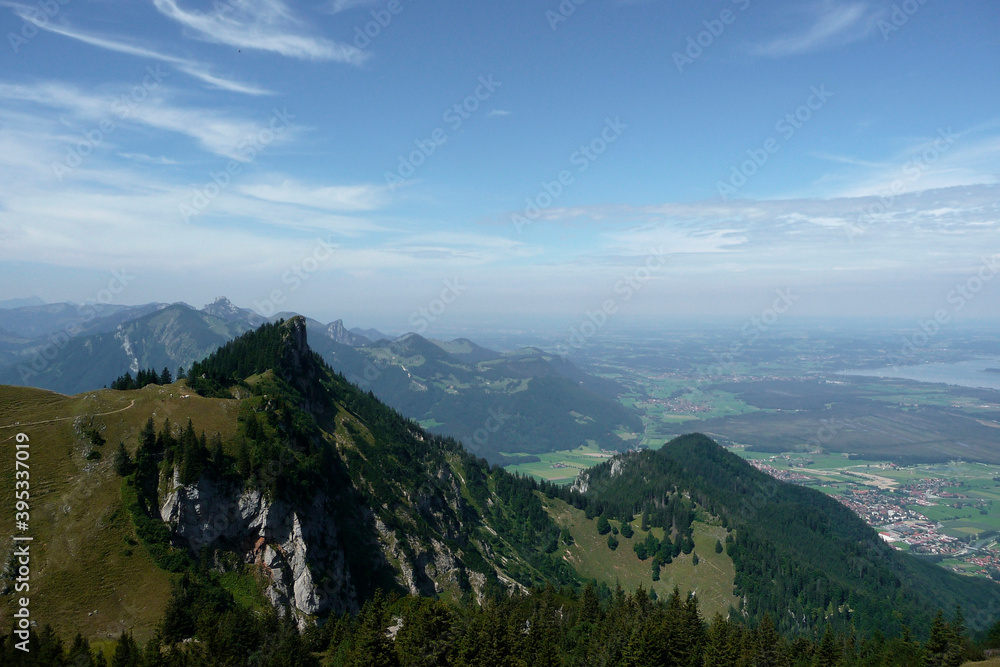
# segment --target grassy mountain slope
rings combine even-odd
[[[747,600],[743,610],[754,617],[768,611],[785,629],[800,629],[824,622],[844,625],[851,621],[867,631],[900,632],[903,624],[926,629],[935,610],[962,605],[972,627],[983,627],[1000,609],[1000,585],[956,575],[910,555],[899,553],[884,543],[873,530],[843,505],[815,490],[773,480],[701,434],[678,437],[657,451],[644,451],[594,467],[587,476],[588,499],[602,505],[610,516],[634,511],[659,502],[674,489],[688,495],[714,515],[722,517],[733,531],[734,540],[727,547],[736,567],[736,590]]]
[[[739,599],[732,594],[735,572],[732,560],[726,552],[716,553],[714,547],[717,540],[725,540],[726,530],[717,524],[696,523],[694,532],[695,552],[699,557],[699,563],[694,565],[692,556],[684,553],[669,564],[663,565],[657,582],[652,579],[650,559],[639,560],[632,547],[635,543],[643,541],[650,532],[660,540],[665,536],[662,528],[653,528],[649,531],[642,530],[639,516],[630,523],[634,532],[630,539],[618,534],[619,545],[614,551],[608,547],[606,536],[599,535],[596,519],[587,519],[584,512],[557,498],[546,500],[546,509],[560,527],[568,529],[574,540],[572,545],[560,544],[559,552],[584,578],[597,580],[613,588],[617,582],[627,591],[634,591],[641,586],[646,590],[653,590],[664,600],[676,585],[682,594],[694,593],[698,595],[700,609],[707,619],[718,613],[726,617],[731,608],[739,605]],[[620,522],[614,522],[616,527],[620,527]]]
[[[230,435],[236,431],[235,401],[200,398],[181,384],[124,392],[104,390],[70,397],[32,388],[0,386],[0,441],[8,443],[20,431],[30,437],[32,567],[31,576],[31,608],[36,617],[68,631],[77,629],[93,639],[117,636],[125,628],[136,627],[138,636],[146,637],[163,613],[169,593],[169,575],[157,567],[137,539],[132,523],[121,502],[121,482],[112,469],[113,452],[118,442],[134,443],[142,426],[151,414],[159,421],[169,418],[176,423],[189,417],[210,431]],[[14,456],[0,456],[0,503],[13,507]],[[95,448],[84,433],[85,429],[97,429],[108,444]],[[5,538],[0,547],[6,565],[11,543]],[[0,605],[7,609],[14,595],[0,596]],[[88,460],[85,455],[92,449],[98,451],[101,458]]]

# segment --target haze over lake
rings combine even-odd
[[[907,366],[893,366],[877,369],[853,370],[839,371],[838,374],[843,375],[905,379],[921,382],[940,383],[958,386],[1000,390],[1000,372],[990,372],[986,369],[1000,369],[1000,358],[991,357],[951,363],[932,363]]]

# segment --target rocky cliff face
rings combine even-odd
[[[160,508],[161,517],[173,530],[175,543],[197,553],[204,547],[224,547],[234,550],[248,563],[256,563],[265,583],[264,593],[280,612],[291,611],[303,626],[309,618],[327,612],[357,611],[357,594],[346,565],[343,549],[339,542],[337,528],[323,512],[324,498],[318,494],[307,516],[301,516],[284,502],[267,500],[259,491],[226,489],[204,478],[193,484],[183,487],[176,472]],[[317,578],[314,572],[323,573]]]
[[[228,549],[235,552],[246,562],[257,566],[264,585],[264,594],[281,613],[291,612],[303,628],[318,616],[359,610],[359,596],[347,564],[345,547],[375,548],[372,557],[384,557],[392,566],[396,583],[408,593],[425,596],[458,591],[466,581],[476,598],[480,597],[486,581],[482,574],[468,571],[461,561],[462,550],[455,550],[444,542],[458,537],[439,499],[418,494],[409,500],[430,520],[440,522],[445,531],[441,539],[401,535],[387,527],[378,515],[367,514],[377,530],[377,545],[343,545],[338,528],[326,506],[327,499],[319,493],[308,511],[295,511],[284,501],[267,499],[259,491],[228,488],[203,477],[196,483],[183,486],[176,471],[160,505],[161,518],[172,530],[174,544],[198,554],[203,547]]]
[[[338,319],[326,326],[325,331],[326,335],[333,339],[335,342],[354,347],[361,347],[370,345],[371,341],[364,337],[346,329],[343,324],[343,321]]]

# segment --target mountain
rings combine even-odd
[[[331,369],[309,346],[304,317],[246,332],[191,367],[191,380],[127,391],[103,390],[70,397],[30,388],[0,387],[1,429],[23,431],[31,440],[31,612],[65,636],[110,637],[131,628],[138,640],[239,655],[247,635],[281,637],[295,656],[306,640],[321,649],[352,637],[376,642],[360,653],[384,647],[391,624],[402,639],[420,627],[448,644],[442,632],[463,633],[472,644],[492,641],[456,619],[493,619],[501,608],[517,620],[502,643],[536,640],[552,645],[554,628],[578,627],[569,635],[586,638],[601,615],[595,588],[607,602],[603,607],[630,625],[608,624],[596,645],[631,651],[658,646],[665,656],[673,650],[643,633],[651,613],[675,613],[687,618],[686,649],[709,641],[695,602],[678,594],[657,608],[641,585],[613,595],[609,589],[622,571],[610,568],[579,596],[583,581],[574,566],[575,542],[593,544],[589,531],[600,535],[601,547],[656,573],[694,572],[693,577],[714,577],[719,565],[733,566],[737,598],[729,613],[735,627],[771,628],[758,637],[791,652],[795,643],[774,634],[773,624],[808,643],[796,650],[811,663],[818,630],[828,624],[845,637],[906,636],[905,623],[935,650],[933,610],[960,604],[970,627],[987,627],[1000,599],[997,585],[955,575],[890,549],[850,511],[816,491],[775,481],[697,433],[673,440],[660,450],[626,453],[583,473],[572,489],[516,477],[471,455],[453,439],[431,435]],[[0,578],[0,610],[13,614],[14,569],[8,564]],[[696,538],[704,525],[729,534],[710,557],[709,543]],[[552,509],[560,503],[576,516],[572,534]],[[13,479],[15,457],[1,457],[0,476]],[[14,503],[14,486],[0,485],[0,503]],[[397,605],[379,591],[415,595]],[[504,602],[509,592],[530,590],[530,597]],[[523,616],[522,603],[550,610]],[[458,614],[439,601],[471,605]],[[308,629],[325,618],[332,620],[320,632]],[[361,612],[356,621],[338,614]],[[484,657],[470,664],[494,664]]]
[[[344,326],[342,320],[339,319],[327,325],[325,331],[326,335],[333,340],[338,343],[355,347],[359,347],[367,345],[371,343],[369,339],[362,335],[357,334],[352,331],[348,331]]]
[[[245,323],[252,327],[257,327],[264,323],[266,319],[250,309],[240,308],[236,306],[227,298],[223,296],[217,298],[210,304],[201,309],[201,312],[208,314],[228,322],[234,322]]]
[[[668,511],[667,529],[686,530],[688,517],[675,509],[689,499],[711,516],[719,517],[731,532],[726,542],[736,570],[735,593],[745,600],[741,612],[753,618],[769,613],[780,629],[796,633],[826,623],[845,629],[852,626],[869,635],[877,630],[895,637],[904,631],[903,625],[923,630],[930,626],[935,610],[962,607],[970,625],[985,629],[1000,609],[1000,586],[991,581],[958,575],[923,559],[891,549],[867,524],[842,504],[817,490],[774,480],[700,433],[676,438],[657,451],[632,452],[583,472],[573,487],[585,496],[590,513],[629,520],[638,513],[653,516]]]
[[[363,337],[372,342],[377,342],[381,340],[392,340],[393,336],[383,333],[378,330],[373,328],[366,329],[355,327],[350,329],[350,332]]]
[[[433,343],[464,363],[469,364],[476,364],[480,362],[493,360],[501,358],[501,354],[483,347],[468,339],[464,338],[460,338],[447,342],[434,340]]]
[[[43,305],[45,302],[35,295],[34,297],[9,299],[0,301],[0,309],[10,309],[31,306]]]
[[[609,450],[622,450],[631,441],[621,437],[643,432],[641,417],[616,401],[622,387],[611,381],[589,375],[561,357],[533,347],[507,354],[491,351],[463,338],[443,344],[411,333],[390,342],[385,340],[360,348],[339,344],[327,336],[312,336],[312,347],[337,371],[410,418],[418,420],[432,432],[460,439],[471,451],[494,462],[506,461],[501,452],[538,453],[573,448],[591,441]]]
[[[417,595],[478,599],[549,582],[570,585],[578,581],[571,567],[542,549],[559,535],[530,483],[468,454],[456,441],[431,435],[336,374],[308,347],[303,317],[264,326],[226,344],[191,369],[191,381],[127,391],[103,390],[73,397],[25,388],[0,387],[0,410],[32,439],[35,544],[32,611],[67,631],[77,627],[92,636],[129,627],[148,637],[154,619],[171,614],[171,571],[196,579],[203,563],[215,563],[222,581],[219,596],[238,593],[247,605],[267,605],[293,617],[304,627],[331,613],[355,611],[379,589]],[[13,502],[11,485],[3,485],[0,500]],[[9,456],[0,463],[1,474],[13,474]],[[123,443],[124,458],[112,455],[116,442]],[[12,597],[0,595],[0,604],[6,609]]]
[[[617,403],[618,385],[583,372],[566,360],[533,347],[503,355],[463,338],[448,342],[432,341],[415,334],[376,344],[346,329],[340,319],[328,324],[306,319],[315,347],[333,367],[411,418],[420,420],[434,432],[462,439],[479,454],[495,462],[505,461],[500,452],[534,453],[570,448],[591,440],[608,449],[620,449],[627,443],[617,434],[642,432],[640,417]],[[264,323],[264,319],[251,310],[237,307],[223,296],[198,311],[186,304],[94,307],[87,310],[65,303],[0,312],[0,383],[33,386],[71,394],[107,386],[127,372],[135,376],[140,369],[175,371],[200,359],[234,337]],[[295,317],[295,313],[282,313],[273,320]]]
[[[112,331],[120,324],[166,307],[167,304],[152,303],[136,306],[128,306],[96,303],[86,304],[58,303],[26,306],[0,310],[0,328],[17,337],[28,340],[50,337],[60,338]]]
[[[150,313],[119,323],[106,332],[73,337],[63,336],[53,341],[47,338],[36,339],[17,351],[6,368],[0,369],[0,383],[33,386],[69,394],[86,391],[109,385],[116,378],[128,372],[134,375],[141,369],[153,368],[159,370],[165,367],[172,373],[180,366],[188,367],[192,362],[203,357],[234,337],[253,327],[242,319],[225,320],[205,312],[195,310],[185,304],[175,304],[164,307],[157,307]],[[108,317],[118,318],[123,315],[121,310]]]

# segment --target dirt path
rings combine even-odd
[[[75,418],[73,417],[61,417],[63,418],[58,418],[23,424],[18,423],[0,426],[0,429],[3,429],[17,427],[19,428],[63,421]],[[93,417],[109,415],[125,411],[133,407],[135,403],[135,399],[132,399],[130,405],[119,409],[103,413],[94,413]]]

